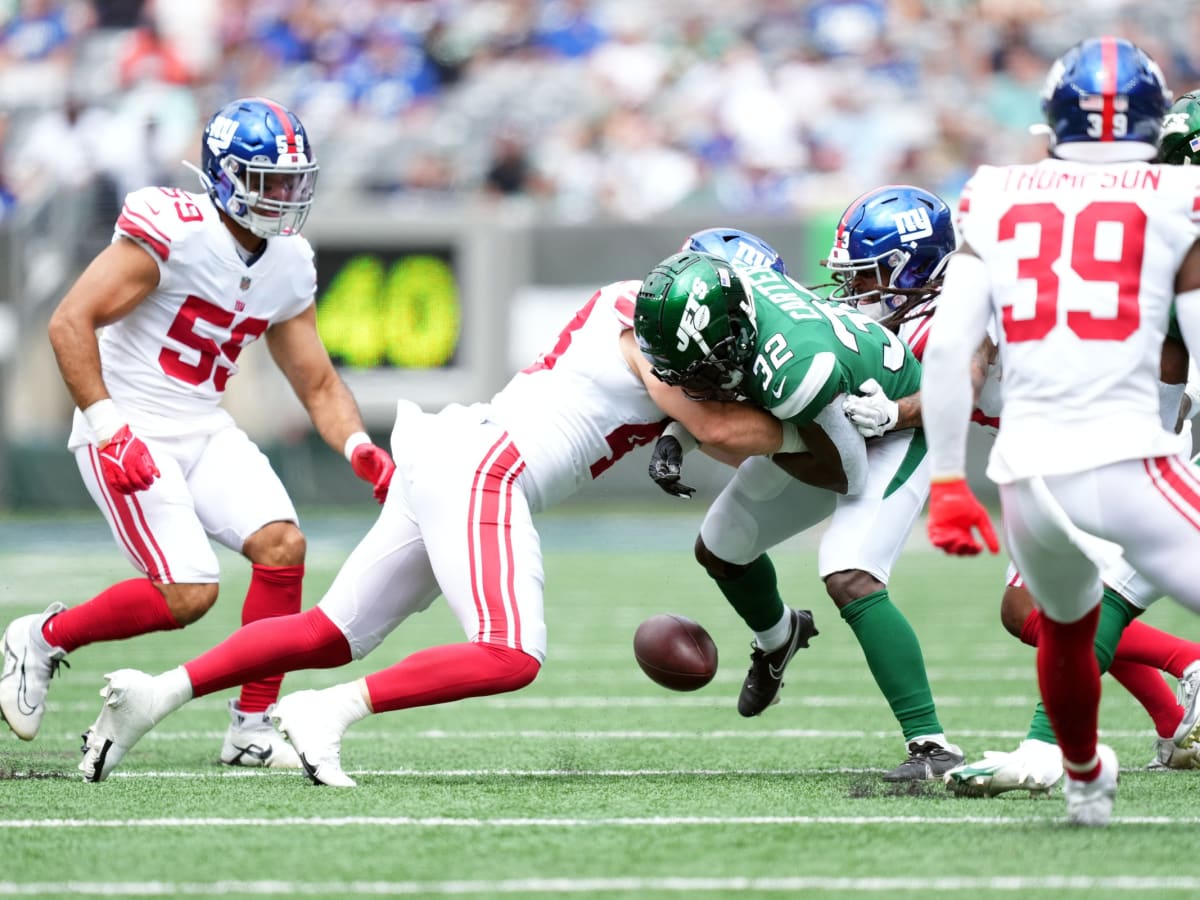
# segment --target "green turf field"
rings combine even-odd
[[[905,897],[1196,896],[1200,882],[1185,852],[1199,823],[1200,773],[1151,773],[1152,734],[1147,716],[1113,683],[1106,680],[1101,729],[1122,760],[1122,779],[1113,826],[1101,832],[1066,827],[1061,796],[1035,800],[1018,793],[990,800],[955,799],[939,784],[895,788],[878,777],[904,757],[901,739],[854,641],[816,582],[814,541],[798,538],[774,556],[790,601],[814,609],[821,634],[791,664],[781,704],[755,720],[740,719],[733,704],[748,661],[749,637],[690,557],[701,508],[665,502],[627,511],[583,508],[543,517],[551,656],[534,685],[515,694],[368,718],[347,733],[342,762],[360,784],[353,790],[318,789],[298,774],[233,771],[216,764],[230,693],[197,700],[165,721],[132,752],[109,781],[93,786],[77,779],[79,735],[98,713],[102,673],[126,665],[159,672],[205,649],[236,627],[249,567],[226,552],[222,599],[206,619],[184,631],[80,649],[53,688],[41,736],[32,744],[0,736],[0,895],[308,897],[401,896],[664,897],[869,896]],[[1011,749],[1025,731],[1036,693],[1032,651],[1001,632],[997,612],[1005,561],[948,559],[925,548],[922,530],[896,569],[892,593],[921,636],[943,725],[971,758],[988,749]],[[6,621],[57,600],[72,604],[130,573],[96,518],[0,520],[0,620]],[[642,618],[667,610],[703,621],[716,638],[723,662],[715,682],[693,694],[673,694],[646,680],[632,659],[631,635]],[[391,637],[370,659],[339,671],[291,674],[283,689],[324,686],[381,668],[416,648],[462,638],[440,602]],[[311,540],[306,606],[316,602],[345,552],[371,521],[358,515],[312,511],[304,519]],[[1200,636],[1200,621],[1166,601],[1146,615],[1156,626]]]

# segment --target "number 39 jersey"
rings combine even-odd
[[[1133,163],[1098,165],[1048,159],[1032,165],[979,168],[961,197],[958,224],[964,240],[986,264],[1004,371],[1003,416],[987,474],[1000,483],[1033,476],[1081,471],[1125,459],[1172,455],[1182,450],[1182,439],[1164,430],[1157,411],[1159,362],[1178,267],[1197,235],[1199,173],[1187,167]]]
[[[186,430],[188,422],[215,412],[229,378],[238,371],[237,360],[242,350],[275,323],[297,316],[315,300],[315,271],[311,245],[301,236],[269,239],[261,256],[247,266],[208,196],[175,189],[150,187],[128,194],[116,225],[113,241],[129,237],[145,249],[160,267],[158,287],[128,315],[103,329],[99,341],[103,378],[117,406],[136,426],[159,433]]]

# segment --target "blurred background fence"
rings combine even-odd
[[[85,264],[107,242],[124,193],[150,183],[197,188],[180,159],[197,161],[200,129],[212,111],[234,97],[263,94],[287,104],[305,121],[322,166],[308,234],[318,251],[320,327],[375,431],[385,437],[396,396],[430,407],[484,399],[550,343],[566,319],[602,284],[643,274],[694,229],[722,224],[754,230],[776,245],[802,280],[817,280],[837,215],[858,193],[884,183],[913,182],[953,199],[978,163],[1029,161],[1045,151],[1027,127],[1040,119],[1038,93],[1049,62],[1081,37],[1108,31],[1133,39],[1156,57],[1177,93],[1200,85],[1200,4],[1173,0],[741,0],[258,0],[0,0],[0,508],[89,506],[65,444],[71,408],[44,335],[47,315]],[[260,345],[228,390],[227,406],[273,458],[300,503],[362,499],[350,474],[318,441]],[[640,463],[617,467],[597,489],[615,493],[644,488]],[[717,483],[724,473],[700,466],[697,480]]]

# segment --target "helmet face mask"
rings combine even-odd
[[[1066,52],[1051,66],[1042,93],[1042,108],[1047,123],[1040,130],[1049,130],[1051,155],[1067,160],[1101,163],[1152,159],[1156,153],[1163,117],[1171,100],[1171,93],[1157,64],[1142,50],[1127,40],[1111,37],[1099,37],[1081,41]]]
[[[1163,121],[1158,158],[1160,162],[1175,165],[1200,165],[1200,91],[1182,94],[1170,108]]]
[[[260,97],[234,101],[221,109],[209,121],[202,136],[201,181],[215,204],[238,224],[260,237],[296,235],[303,226],[311,207],[318,168],[315,157],[303,126],[295,115],[277,103]]]
[[[725,260],[709,254],[681,252],[661,262],[644,280],[635,305],[634,328],[640,349],[652,365],[652,371],[663,383],[681,387],[686,395],[695,400],[739,400],[745,366],[753,354],[756,335],[753,306],[735,270]]]
[[[950,256],[958,248],[950,207],[934,193],[909,185],[887,185],[868,192],[851,203],[841,218],[829,256],[821,263],[831,271],[834,287],[830,297],[860,308],[877,321],[886,318],[935,290]]]

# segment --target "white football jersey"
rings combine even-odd
[[[1003,366],[1002,420],[987,474],[1000,484],[1034,476],[1082,471],[1125,459],[1174,455],[1182,450],[1182,439],[1164,429],[1157,414],[1159,361],[1179,265],[1198,234],[1200,174],[1195,168],[1137,163],[1098,165],[1048,159],[1032,165],[980,168],[968,183],[961,198],[958,225],[963,239],[986,265]]]
[[[316,281],[312,247],[302,236],[271,238],[261,256],[247,265],[209,197],[172,188],[148,187],[129,194],[116,223],[113,241],[130,238],[149,252],[159,266],[160,280],[156,289],[128,315],[102,330],[99,341],[103,377],[114,402],[134,427],[150,433],[186,429],[186,424],[216,411],[229,378],[237,373],[239,353],[274,324],[295,317],[314,302]],[[91,438],[79,415],[73,444]]]
[[[554,347],[517,375],[492,399],[490,418],[507,429],[528,464],[524,476],[532,509],[545,509],[577,491],[586,481],[596,478],[630,450],[657,439],[669,421],[653,401],[640,377],[629,368],[619,342],[621,332],[631,328],[639,281],[623,281],[600,288],[562,331]]]

